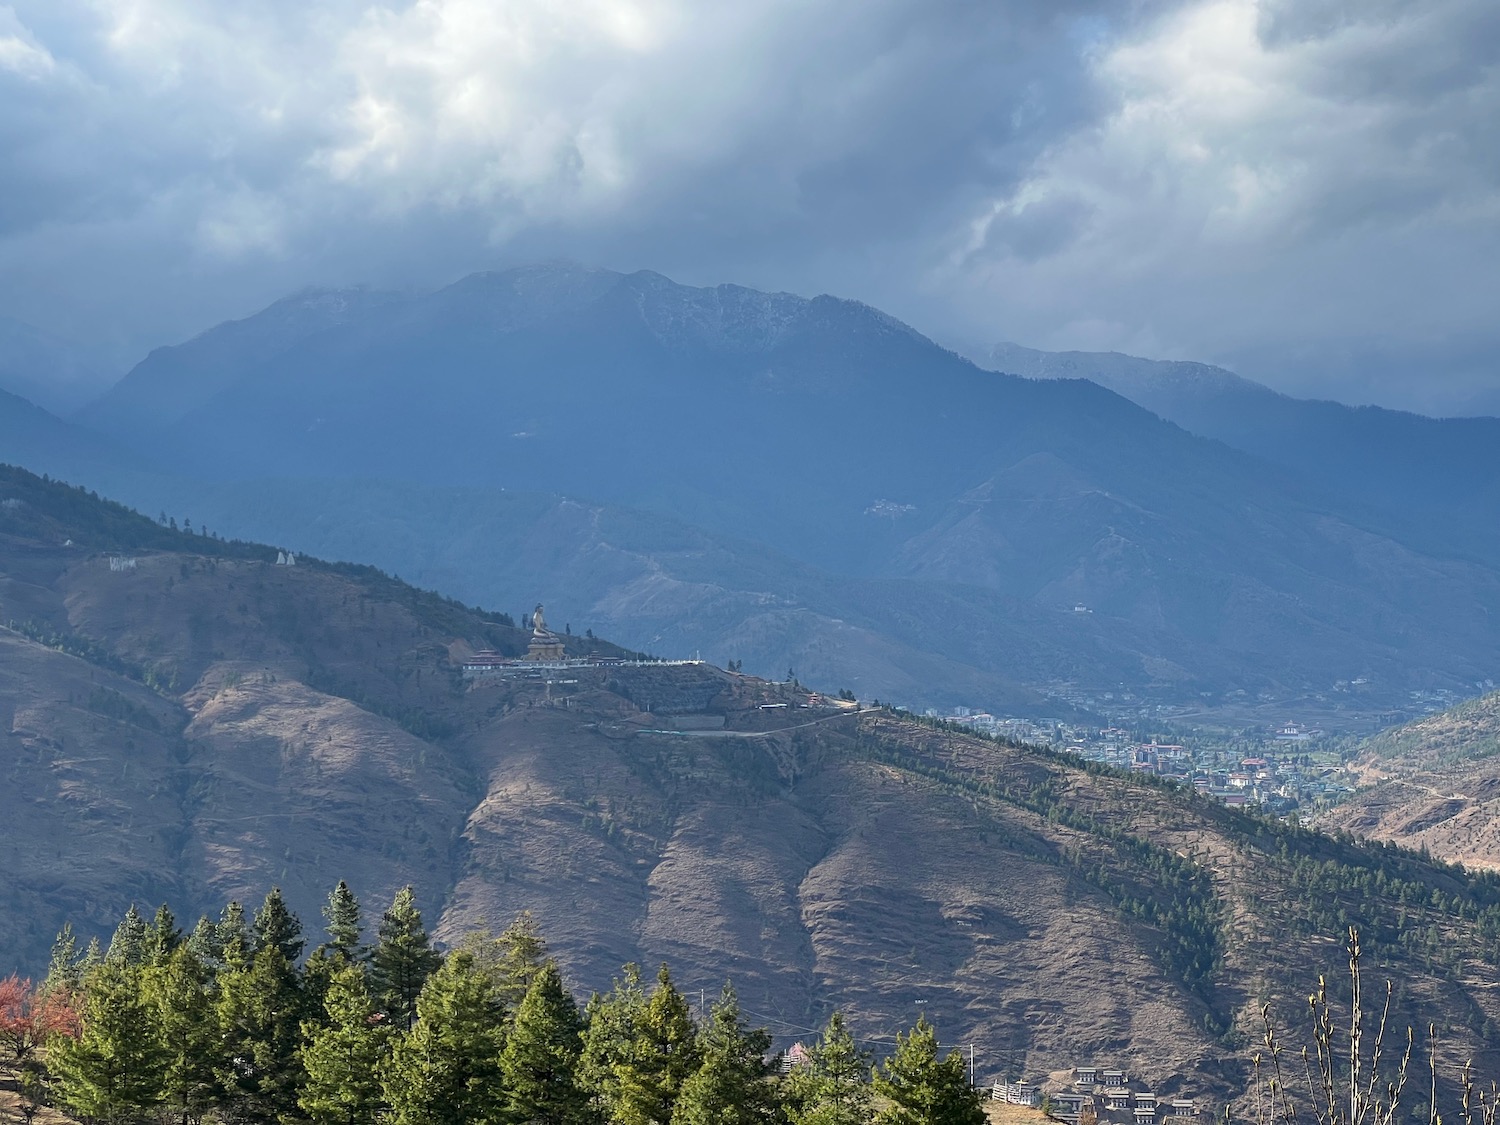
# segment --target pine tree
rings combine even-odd
[[[547,946],[530,911],[523,911],[498,938],[502,961],[498,965],[500,998],[510,1012],[516,1011],[529,991],[533,981],[548,962]]]
[[[185,942],[186,946],[210,972],[216,971],[222,962],[224,951],[219,928],[209,916],[203,915],[199,920],[194,929]]]
[[[65,923],[52,945],[48,970],[41,988],[43,995],[71,995],[78,989],[81,979],[81,970],[76,938],[70,923]]]
[[[509,1101],[509,1121],[514,1125],[584,1125],[589,1119],[588,1095],[578,1086],[576,1073],[582,1048],[582,1021],[573,997],[566,992],[555,964],[547,961],[533,976],[532,983],[519,1005],[500,1062]]]
[[[152,923],[147,930],[144,941],[144,963],[151,965],[163,965],[184,938],[182,932],[176,925],[175,917],[167,905],[163,904],[159,908]]]
[[[505,1099],[499,1063],[504,1044],[505,1015],[488,975],[478,968],[471,957],[461,951],[453,953],[428,979],[416,1002],[418,1017],[411,1031],[397,1040],[381,1073],[382,1091],[390,1108],[390,1125],[496,1125],[504,1121]]]
[[[888,1102],[876,1117],[876,1125],[984,1125],[986,1119],[978,1092],[970,1086],[963,1058],[953,1052],[940,1061],[936,1033],[923,1017],[906,1036],[898,1035],[896,1050],[874,1073],[873,1090]]]
[[[328,940],[316,947],[303,966],[303,982],[310,1019],[320,1024],[326,1017],[326,1001],[334,976],[345,966],[358,963],[362,969],[368,951],[361,943],[361,921],[359,904],[346,882],[341,880],[330,894],[322,912],[325,919]]]
[[[373,991],[393,1026],[410,1030],[416,1019],[416,1000],[428,978],[441,963],[441,955],[430,948],[430,941],[415,903],[412,887],[408,886],[401,889],[382,918],[378,933],[378,942],[371,959]]]
[[[86,979],[91,972],[98,968],[104,963],[105,955],[102,951],[98,937],[94,936],[90,940],[84,954],[79,963],[80,978]]]
[[[115,931],[105,957],[107,961],[128,967],[136,967],[144,962],[146,953],[147,925],[132,903],[121,922]]]
[[[221,1091],[217,1073],[223,1067],[211,971],[187,945],[181,945],[166,956],[165,960],[142,971],[142,993],[155,1009],[161,1047],[164,1053],[163,1106],[185,1125],[202,1117],[204,1111],[218,1102]]]
[[[223,966],[232,969],[248,968],[252,955],[249,932],[243,908],[238,901],[231,901],[225,908],[218,923],[216,940]]]
[[[672,1118],[673,1125],[766,1125],[776,1120],[778,1108],[765,1057],[771,1041],[766,1031],[745,1028],[734,989],[727,983],[700,1033],[699,1042],[703,1063],[684,1084]]]
[[[63,1104],[79,1116],[107,1122],[124,1121],[142,1115],[162,1101],[166,1057],[160,1045],[156,1009],[141,996],[140,970],[128,965],[123,947],[119,959],[109,959],[85,976],[79,1038],[59,1038],[48,1050],[48,1061],[56,1077]]]
[[[586,1008],[583,1048],[578,1068],[578,1084],[589,1095],[592,1111],[597,1119],[612,1121],[616,1119],[620,1091],[619,1068],[624,1064],[633,1045],[647,1002],[639,967],[633,963],[624,966],[623,979],[615,980],[610,994],[593,994]]]
[[[466,934],[458,947],[472,956],[478,968],[488,974],[507,1013],[513,1019],[537,974],[548,961],[547,946],[530,911],[523,911],[497,939],[487,931],[477,931]]]
[[[287,906],[279,888],[273,886],[254,918],[252,953],[257,954],[268,948],[275,948],[288,964],[295,965],[300,957],[305,944],[300,922]]]
[[[326,1017],[326,1002],[333,979],[339,971],[349,965],[343,958],[329,951],[327,947],[320,945],[307,959],[301,968],[301,981],[304,1010],[308,1023],[314,1026],[321,1026]],[[365,966],[358,965],[362,975]]]
[[[306,1043],[301,1056],[308,1077],[297,1100],[314,1125],[359,1125],[375,1121],[383,1103],[378,1072],[385,1054],[389,1031],[378,1018],[362,969],[356,964],[347,963],[336,969],[327,988],[323,1021],[303,1023],[303,1031]]]
[[[868,1053],[860,1051],[846,1027],[841,1013],[834,1012],[819,1042],[809,1050],[808,1061],[791,1072],[786,1083],[788,1117],[793,1125],[865,1125],[871,1118]]]
[[[627,1050],[625,1060],[615,1068],[619,1083],[614,1115],[617,1125],[669,1125],[680,1092],[685,1082],[702,1065],[696,1033],[688,1004],[674,986],[665,963],[659,971],[657,984],[639,1017],[634,1040]]]
[[[329,896],[328,901],[323,910],[328,938],[323,948],[347,962],[362,960],[366,952],[361,943],[361,913],[357,899],[345,881],[340,880]]]
[[[304,1004],[295,970],[274,941],[256,953],[249,967],[221,971],[219,978],[218,1024],[223,1044],[223,1062],[217,1075],[225,1090],[231,1116],[250,1122],[273,1122],[296,1111],[296,1095],[303,1078],[300,1056],[300,1025]]]

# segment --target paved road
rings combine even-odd
[[[853,711],[845,711],[790,726],[764,731],[698,730],[673,730],[644,728],[638,733],[645,733],[704,738],[736,738],[749,739],[764,738],[790,731],[799,730],[844,718],[878,712],[880,708],[866,708]]]

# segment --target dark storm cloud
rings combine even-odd
[[[584,0],[564,7],[538,0],[269,1],[235,7],[198,0],[23,0],[0,11],[0,313],[74,334],[116,363],[309,283],[429,284],[503,262],[564,255],[621,268],[653,267],[698,284],[727,280],[806,292],[829,290],[875,302],[944,339],[1127,350],[1226,361],[1273,384],[1438,407],[1495,384],[1483,367],[1500,348],[1478,292],[1494,289],[1497,216],[1494,53],[1500,17],[1489,0],[1434,0],[1426,5],[1322,0],[999,0],[935,3],[916,0]]]

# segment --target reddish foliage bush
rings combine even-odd
[[[0,1044],[7,1048],[15,1059],[22,1060],[52,1036],[62,1034],[76,1037],[80,1031],[79,1017],[71,1002],[72,998],[60,992],[40,994],[29,980],[13,975],[0,981]]]

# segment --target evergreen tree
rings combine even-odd
[[[302,1056],[307,1077],[298,1102],[314,1125],[363,1125],[374,1121],[383,1104],[378,1071],[384,1055],[389,1032],[378,1017],[361,967],[347,962],[334,971],[326,993],[324,1020],[304,1023],[302,1031],[306,1041]]]
[[[220,952],[221,963],[225,968],[236,969],[248,968],[252,955],[248,926],[243,908],[238,901],[231,901],[224,909],[217,927],[216,943]]]
[[[43,995],[48,996],[59,993],[69,996],[78,989],[81,979],[81,970],[76,938],[70,923],[65,923],[52,945],[48,970],[41,989]]]
[[[128,967],[140,966],[145,961],[148,927],[132,903],[114,933],[105,957],[107,961]]]
[[[595,1118],[609,1121],[615,1121],[620,1095],[619,1069],[625,1062],[634,1042],[647,1002],[639,967],[630,963],[624,967],[623,978],[615,981],[609,994],[593,994],[586,1008],[583,1048],[578,1068],[578,1084],[588,1094]]]
[[[224,1088],[232,1116],[247,1122],[275,1122],[285,1115],[295,1115],[297,1091],[304,1077],[300,1057],[300,1022],[304,1008],[296,971],[274,941],[256,953],[247,968],[228,968],[219,975],[218,1023],[223,1045],[223,1062],[217,1075]]]
[[[869,1054],[859,1050],[840,1013],[834,1012],[820,1040],[809,1052],[808,1061],[791,1072],[786,1083],[788,1117],[793,1125],[864,1125],[871,1120],[871,1093],[867,1078],[869,1071]]]
[[[209,916],[205,915],[200,918],[185,944],[199,961],[212,972],[216,970],[222,962],[224,951],[219,928]]]
[[[178,946],[160,963],[147,968],[142,975],[142,993],[154,1008],[164,1060],[163,1106],[184,1125],[201,1118],[205,1110],[217,1103],[221,1089],[217,1076],[224,1063],[219,1054],[220,1041],[211,971],[186,944]]]
[[[516,1011],[527,994],[534,980],[548,962],[547,946],[530,911],[523,911],[498,938],[501,960],[498,966],[500,998],[510,1012]]]
[[[175,917],[167,905],[163,904],[159,908],[152,923],[146,932],[144,944],[144,963],[151,965],[163,965],[184,938],[182,932],[176,925]]]
[[[140,970],[128,964],[124,950],[118,959],[109,959],[86,975],[81,1014],[81,1033],[77,1039],[61,1037],[50,1046],[47,1059],[56,1078],[63,1104],[80,1116],[103,1122],[122,1122],[141,1116],[162,1101],[166,1058],[159,1041],[159,1026],[155,1008],[141,996]]]
[[[393,1026],[410,1030],[416,1018],[416,1000],[428,978],[441,963],[442,957],[430,947],[430,941],[415,903],[412,887],[408,886],[401,889],[382,918],[378,933],[378,942],[372,956],[373,991]]]
[[[382,1090],[390,1109],[390,1125],[498,1125],[504,1121],[505,1099],[499,1063],[504,1045],[505,1015],[488,975],[479,969],[469,955],[456,951],[429,977],[416,1002],[417,1019],[411,1031],[397,1040],[381,1075]]]
[[[349,966],[349,962],[321,945],[307,959],[301,970],[301,980],[303,1007],[308,1023],[312,1026],[321,1026],[326,1016],[326,1003],[333,979],[342,969]],[[364,976],[364,965],[356,965],[360,972]]]
[[[366,951],[361,943],[361,913],[357,899],[345,881],[340,880],[329,896],[327,903],[323,909],[328,940],[322,948],[347,962],[357,961],[364,958]]]
[[[897,1035],[896,1051],[874,1072],[873,1090],[888,1103],[876,1116],[876,1125],[984,1125],[986,1119],[978,1092],[971,1087],[963,1058],[954,1052],[939,1060],[937,1038],[933,1028],[922,1017],[906,1036]]]
[[[303,982],[308,1011],[314,1021],[321,1023],[326,1015],[325,1003],[334,977],[344,966],[359,963],[363,974],[363,961],[368,952],[361,942],[361,921],[359,904],[346,882],[341,880],[330,894],[322,912],[327,924],[326,929],[328,940],[319,945],[308,958],[303,967]]]
[[[669,1125],[681,1088],[702,1063],[696,1033],[688,1004],[673,984],[666,964],[659,971],[657,984],[638,1019],[635,1036],[622,1063],[616,1065],[618,1088],[613,1118],[617,1125]]]
[[[731,985],[726,984],[699,1036],[702,1065],[684,1084],[672,1118],[673,1125],[767,1125],[777,1119],[778,1108],[765,1056],[771,1041],[765,1030],[748,1030],[742,1019],[736,995]]]
[[[83,957],[79,963],[79,974],[82,979],[87,979],[88,975],[104,963],[105,956],[102,950],[98,937],[91,937]]]
[[[300,922],[287,906],[279,888],[273,886],[254,918],[252,953],[257,954],[269,948],[275,948],[288,964],[296,965],[305,945]]]
[[[556,965],[548,961],[534,974],[531,985],[517,1009],[501,1060],[501,1069],[509,1100],[509,1121],[514,1125],[582,1125],[589,1120],[589,1097],[578,1085],[576,1072],[582,1049],[582,1021],[575,1002],[563,987]]]
[[[490,976],[505,1007],[512,1017],[529,989],[532,980],[548,959],[546,944],[529,911],[521,914],[498,938],[483,930],[467,933],[457,947],[472,955],[477,966]]]

